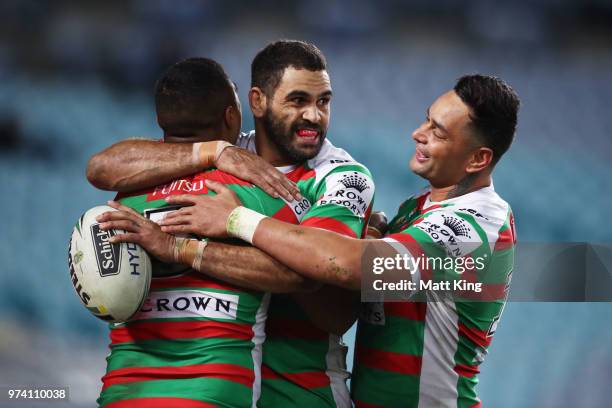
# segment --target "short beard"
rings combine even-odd
[[[270,139],[274,144],[287,159],[293,163],[300,163],[313,158],[320,152],[326,133],[321,127],[317,125],[307,124],[299,122],[294,124],[286,131],[282,122],[275,117],[270,108],[267,108],[262,120],[263,128]],[[300,127],[318,128],[320,134],[319,139],[319,144],[315,150],[311,152],[305,152],[293,146],[294,134]]]

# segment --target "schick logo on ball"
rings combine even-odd
[[[105,276],[119,274],[120,256],[119,244],[112,244],[107,240],[116,233],[112,230],[106,231],[100,229],[99,224],[95,224],[90,227],[93,240],[95,253],[100,274],[103,278]]]

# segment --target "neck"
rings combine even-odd
[[[295,163],[288,159],[270,139],[261,122],[256,120],[255,123],[255,133],[256,131],[255,143],[257,154],[269,163],[277,167],[291,165]]]
[[[471,173],[466,175],[457,183],[452,185],[441,187],[431,186],[430,200],[435,202],[449,199],[461,196],[491,185],[491,178],[490,174]]]

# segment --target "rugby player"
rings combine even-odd
[[[314,45],[299,41],[276,41],[259,52],[252,63],[252,86],[249,93],[249,103],[255,119],[255,131],[240,136],[237,145],[258,154],[266,161],[278,167],[299,187],[301,199],[291,203],[288,219],[297,218],[302,225],[324,229],[355,238],[363,237],[374,194],[374,187],[369,171],[341,149],[335,147],[326,138],[329,120],[332,91],[324,56]],[[296,293],[291,296],[274,296],[270,304],[263,355],[260,406],[280,406],[349,407],[350,403],[346,382],[345,349],[340,337],[356,319],[359,303],[358,294],[333,286],[324,286],[315,292],[306,294]],[[88,174],[90,181],[99,187],[128,191],[194,171],[192,155],[199,156],[199,147],[194,145],[193,151],[168,144],[129,140],[120,143],[95,156],[90,163]],[[189,265],[212,276],[234,283],[239,277],[247,287],[250,281],[269,280],[266,273],[252,270],[250,262],[239,262],[215,250],[212,242],[205,244],[175,238],[160,231],[141,217],[124,207],[112,204],[121,211],[104,214],[105,228],[124,228],[130,233],[116,238],[139,243],[154,256],[162,260],[191,259]],[[210,270],[210,265],[228,261],[244,269],[216,273]],[[226,154],[241,155],[240,149],[229,147],[221,151],[221,160]],[[359,189],[352,187],[350,180],[358,180]],[[197,262],[205,252],[208,256],[206,262]],[[268,260],[268,255],[261,251],[261,256]]]
[[[180,210],[165,219],[161,228],[168,233],[189,232],[218,237],[229,236],[238,237],[262,249],[284,264],[308,277],[321,282],[355,290],[361,287],[363,272],[372,273],[371,265],[362,265],[363,252],[374,244],[378,254],[391,259],[399,255],[482,259],[483,268],[479,269],[473,267],[463,274],[440,267],[423,267],[415,273],[405,272],[405,278],[415,281],[440,281],[440,277],[463,278],[485,284],[484,297],[476,300],[472,294],[414,289],[410,295],[419,295],[428,302],[367,303],[358,328],[352,389],[352,397],[356,407],[476,407],[481,405],[475,390],[479,366],[484,359],[504,306],[513,265],[515,237],[513,216],[510,207],[494,190],[491,175],[495,166],[511,144],[516,129],[519,100],[513,89],[495,76],[468,75],[459,79],[453,89],[443,94],[428,108],[425,121],[411,134],[417,146],[410,162],[411,171],[429,181],[429,189],[405,200],[390,225],[389,235],[383,240],[360,240],[321,230],[281,223],[242,207],[231,191],[216,183],[208,183],[219,194],[208,198],[173,197],[169,202],[193,205],[188,211]]]
[[[252,407],[258,398],[260,385],[260,367],[263,332],[270,291],[294,291],[308,288],[306,280],[267,256],[253,256],[255,248],[212,242],[210,250],[234,261],[207,265],[208,275],[198,273],[184,265],[167,265],[153,260],[153,278],[149,295],[139,313],[127,323],[111,326],[111,343],[107,369],[98,403],[104,407],[174,407],[205,406]],[[241,123],[241,108],[233,85],[219,64],[206,58],[192,58],[173,65],[157,83],[155,99],[158,122],[164,133],[164,142],[176,144],[220,140],[206,144],[209,148],[208,161],[217,158],[223,147],[237,140]],[[297,223],[289,207],[281,199],[275,199],[242,180],[217,170],[210,170],[189,175],[155,187],[118,196],[125,209],[148,217],[140,219],[143,229],[160,230],[153,221],[176,209],[163,199],[172,194],[209,194],[204,180],[218,180],[233,189],[250,207],[286,221]],[[208,276],[232,270],[246,262],[252,270],[273,275],[272,279],[264,277],[256,282],[246,282],[240,275],[232,280],[235,285],[222,283]],[[275,175],[260,165],[261,174]]]

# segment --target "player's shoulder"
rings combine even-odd
[[[474,218],[478,222],[502,225],[507,218],[510,211],[510,205],[496,193],[493,184],[470,193],[445,201],[446,205],[439,211],[447,211],[468,214]]]
[[[367,167],[353,158],[350,154],[343,149],[335,146],[331,141],[325,139],[319,153],[313,158],[307,161],[307,167],[315,171],[316,180],[316,184],[333,173],[349,171],[353,171],[359,174],[363,182],[372,183],[372,178],[371,173]]]
[[[478,240],[485,239],[491,244],[498,239],[500,229],[508,222],[511,212],[509,204],[499,196],[492,185],[452,199],[443,201],[438,204],[427,209],[422,223],[415,225],[421,229],[431,229],[431,225],[444,226],[450,230],[456,238],[466,240]]]

